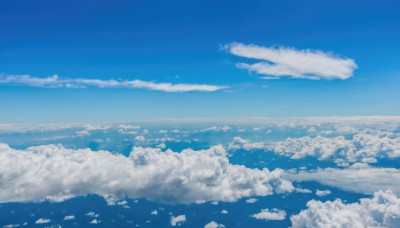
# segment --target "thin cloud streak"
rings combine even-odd
[[[202,92],[212,92],[228,88],[227,86],[222,86],[203,84],[192,84],[180,83],[176,84],[163,82],[159,83],[151,81],[133,80],[116,80],[112,79],[108,80],[79,78],[74,79],[68,78],[60,78],[57,74],[49,77],[43,78],[34,77],[29,75],[10,75],[0,74],[0,84],[9,85],[14,85],[35,87],[54,88],[85,88],[89,87],[106,88],[120,88],[139,89],[143,89],[167,92],[191,92],[195,91]]]

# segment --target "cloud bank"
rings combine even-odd
[[[398,198],[390,191],[379,191],[374,194],[372,199],[365,198],[361,199],[359,203],[345,204],[339,199],[331,201],[324,202],[312,200],[307,203],[307,209],[302,211],[297,215],[291,217],[292,225],[293,228],[308,227],[384,227],[391,227],[395,228],[400,226],[400,198]]]
[[[221,146],[215,146],[205,150],[194,151],[188,148],[179,153],[168,150],[164,153],[158,148],[149,148],[135,147],[128,157],[106,151],[93,151],[89,149],[67,149],[60,145],[46,145],[30,147],[25,150],[16,150],[11,148],[6,144],[0,144],[0,203],[11,202],[37,202],[45,200],[59,202],[73,197],[94,194],[102,196],[111,204],[126,198],[145,198],[149,200],[175,204],[176,203],[199,203],[211,201],[227,201],[232,202],[244,197],[259,196],[265,196],[277,193],[289,192],[293,190],[291,182],[282,178],[283,170],[277,169],[273,171],[247,168],[243,166],[230,164],[225,149]]]
[[[227,88],[228,87],[204,84],[187,84],[181,83],[177,84],[167,83],[158,83],[150,81],[134,80],[116,80],[112,79],[110,80],[92,79],[80,78],[70,79],[66,78],[62,79],[57,74],[49,77],[43,78],[34,77],[29,75],[8,75],[0,74],[0,84],[11,85],[52,88],[85,88],[89,87],[106,88],[118,88],[141,89],[153,90],[167,92],[190,92],[194,91],[205,92],[211,92]]]
[[[351,163],[361,162],[368,163],[374,163],[380,158],[387,158],[391,159],[400,157],[400,138],[392,133],[388,132],[374,132],[372,133],[360,133],[353,135],[351,139],[347,139],[343,136],[339,136],[330,138],[318,136],[316,137],[311,137],[307,136],[298,138],[289,138],[283,141],[273,142],[253,142],[239,137],[235,137],[228,147],[230,149],[243,149],[248,150],[259,149],[263,149],[267,151],[272,151],[278,154],[291,157],[293,159],[299,159],[309,156],[316,157],[320,160],[333,159],[336,164],[343,166],[347,166]]]
[[[232,43],[224,46],[224,49],[228,52],[234,55],[251,59],[255,59],[261,61],[254,63],[237,63],[236,66],[264,76],[263,79],[272,79],[282,77],[286,77],[312,79],[346,79],[352,76],[354,71],[357,67],[356,63],[352,59],[336,56],[330,53],[326,53],[319,50],[297,50],[293,48],[281,47],[265,47],[253,45],[249,45],[238,43]]]
[[[393,168],[377,168],[362,164],[356,164],[348,168],[342,169],[331,168],[319,169],[312,171],[302,171],[295,173],[289,173],[285,174],[285,178],[289,179],[289,180],[298,182],[305,181],[315,181],[327,186],[335,187],[347,191],[366,194],[371,194],[382,189],[389,189],[399,196],[400,196],[400,170]]]

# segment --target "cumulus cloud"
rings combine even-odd
[[[141,89],[153,90],[167,92],[189,92],[194,91],[211,92],[227,88],[229,87],[204,84],[187,84],[181,83],[177,84],[167,83],[159,83],[151,81],[133,80],[113,80],[115,79],[107,80],[97,79],[75,78],[60,78],[57,74],[49,77],[43,78],[34,77],[29,75],[10,75],[0,74],[0,84],[11,85],[52,88],[85,88],[89,87],[106,88],[118,88]]]
[[[311,171],[302,171],[294,173],[289,173],[285,174],[285,177],[293,181],[299,182],[302,181],[315,181],[327,186],[335,187],[347,191],[366,194],[372,194],[381,189],[391,189],[395,194],[400,195],[400,170],[393,168],[377,168],[362,164],[356,164],[348,168],[342,169],[331,168],[319,169]]]
[[[254,219],[265,220],[284,220],[286,216],[286,212],[275,208],[271,210],[267,209],[262,209],[259,213],[251,215],[251,217],[256,218]]]
[[[286,77],[312,79],[346,79],[352,76],[354,71],[357,67],[356,63],[351,59],[338,56],[318,50],[297,50],[293,48],[281,47],[265,47],[253,45],[247,45],[239,43],[232,43],[224,46],[224,49],[228,52],[234,55],[260,61],[255,63],[237,63],[236,66],[259,74],[264,75],[263,79],[275,79],[281,77]]]
[[[360,133],[353,135],[351,139],[347,139],[343,136],[339,136],[330,138],[318,136],[316,137],[311,137],[307,136],[298,138],[289,138],[283,141],[273,142],[259,142],[255,143],[250,140],[243,139],[239,137],[235,137],[228,147],[230,149],[238,149],[242,148],[246,150],[259,149],[263,149],[267,151],[272,151],[281,155],[288,156],[294,159],[299,159],[308,156],[316,157],[320,160],[333,159],[338,164],[342,166],[346,166],[350,163],[362,162],[367,163],[376,163],[378,158],[395,158],[400,157],[400,137],[388,132],[374,132],[372,133]]]
[[[226,227],[222,224],[219,224],[214,221],[211,221],[211,222],[205,225],[204,228],[223,228]]]
[[[328,195],[332,193],[331,192],[330,190],[319,190],[317,189],[315,194],[318,196],[323,197]]]
[[[39,219],[34,223],[37,224],[44,224],[52,222],[50,221],[52,220],[48,219],[41,218]]]
[[[142,142],[146,141],[145,140],[145,137],[143,136],[136,136],[135,139],[135,141]]]
[[[251,204],[256,202],[259,200],[255,198],[250,198],[246,200],[246,204],[247,203]]]
[[[171,225],[171,226],[175,226],[186,221],[186,216],[184,215],[180,215],[175,217],[173,216],[172,216],[170,221]]]
[[[400,226],[400,199],[395,196],[391,191],[379,191],[373,194],[373,198],[362,198],[359,203],[344,204],[340,199],[333,201],[324,202],[312,200],[307,203],[307,208],[298,214],[291,217],[292,225],[293,228],[308,227],[384,227],[391,227],[395,228]]]
[[[70,216],[66,216],[65,215],[64,220],[74,220],[75,218],[75,216],[73,215],[68,215]]]
[[[235,201],[241,198],[256,196],[265,196],[277,193],[289,192],[294,189],[291,182],[280,177],[285,173],[280,168],[272,171],[246,168],[245,166],[230,164],[226,150],[221,146],[215,146],[205,150],[195,151],[191,149],[186,149],[179,153],[168,150],[164,152],[157,148],[149,148],[135,147],[128,157],[106,151],[93,151],[89,149],[67,149],[60,145],[46,145],[30,147],[25,150],[15,150],[4,144],[0,144],[0,202],[35,202],[45,200],[59,202],[73,197],[94,194],[102,196],[111,204],[126,198],[145,198],[149,200],[171,203],[198,203],[214,201]]]

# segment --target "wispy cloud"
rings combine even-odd
[[[180,83],[176,84],[170,83],[160,83],[151,81],[133,80],[118,80],[112,79],[108,80],[80,78],[60,78],[57,74],[49,77],[43,78],[34,77],[29,75],[10,75],[0,74],[0,84],[37,87],[56,88],[85,88],[89,87],[108,88],[119,88],[142,89],[153,90],[167,92],[190,92],[194,91],[205,92],[212,92],[227,88],[229,87],[222,86],[203,84],[190,84]]]
[[[232,43],[224,46],[224,50],[234,55],[251,59],[262,60],[254,63],[238,63],[235,65],[239,68],[245,69],[263,75],[262,79],[275,79],[281,77],[303,78],[310,79],[346,79],[352,76],[354,71],[357,67],[356,63],[351,59],[338,56],[318,50],[297,50],[293,48],[283,47],[267,47],[252,45],[247,45],[239,43]]]

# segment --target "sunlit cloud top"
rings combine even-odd
[[[264,79],[272,79],[282,77],[286,77],[312,79],[347,79],[353,75],[353,71],[357,68],[357,65],[353,59],[338,56],[318,50],[297,50],[293,48],[281,47],[265,47],[253,45],[249,45],[238,43],[232,43],[224,46],[224,49],[228,52],[234,55],[251,59],[261,60],[259,62],[251,63],[240,62],[235,65],[239,68],[246,69],[252,72],[262,75]]]

